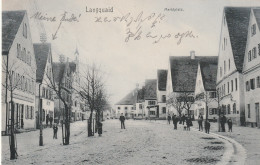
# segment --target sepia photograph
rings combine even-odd
[[[1,46],[2,52],[1,65],[1,164],[6,165],[173,165],[260,165],[260,0],[104,0],[1,0],[1,7]]]

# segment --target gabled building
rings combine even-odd
[[[157,93],[156,91],[157,95],[157,102],[159,113],[157,114],[158,118],[166,119],[167,115],[166,114],[166,92],[167,76],[167,70],[157,70]]]
[[[47,114],[54,119],[54,97],[53,99],[54,92],[52,86],[52,84],[54,84],[53,72],[52,63],[52,53],[51,44],[49,43],[37,43],[33,44],[34,49],[37,68],[36,73],[36,91],[35,89],[36,96],[35,94],[36,99],[35,103],[36,115],[36,127],[39,128],[40,124],[40,111],[42,108],[42,122],[46,122],[46,116]]]
[[[247,36],[245,48],[244,61],[243,68],[242,72],[244,76],[244,83],[245,105],[245,112],[246,124],[252,126],[258,126],[260,129],[260,116],[259,112],[260,96],[260,8],[251,8],[250,11],[249,23],[247,27]]]
[[[191,51],[189,56],[173,56],[169,57],[169,60],[167,80],[166,96],[167,102],[167,111],[171,114],[173,113],[179,115],[179,113],[175,107],[171,104],[169,104],[170,100],[172,99],[183,100],[189,105],[189,113],[186,109],[182,109],[181,112],[182,114],[186,114],[190,113],[190,115],[194,115],[194,105],[192,104],[194,101],[194,95],[196,83],[197,74],[198,70],[198,63],[201,62],[205,63],[209,63],[213,62],[217,60],[217,56],[195,56],[195,51]]]
[[[65,100],[65,101],[67,105],[71,105],[72,101],[71,90],[72,92],[72,82],[71,73],[68,60],[67,62],[61,61],[63,62],[59,62],[53,63],[53,72],[56,89],[58,89],[60,85],[62,99]],[[65,106],[62,100],[58,97],[57,92],[55,92],[54,97],[54,117],[58,119],[59,120],[63,120],[64,118]],[[71,112],[71,107],[69,107],[69,111]]]
[[[157,86],[157,80],[155,79],[147,79],[145,80],[144,91],[144,101],[143,105],[144,111],[144,117],[149,119],[152,118],[158,118],[159,112],[159,110],[157,104],[157,92],[156,94]]]
[[[128,94],[121,100],[115,104],[115,108],[114,108],[116,112],[116,118],[119,118],[121,114],[122,112],[123,114],[127,119],[134,118],[136,116],[136,112],[135,112],[136,110],[135,105],[136,105],[138,90],[138,88],[135,89]]]
[[[243,7],[225,7],[223,12],[222,21],[219,50],[218,61],[217,84],[217,90],[220,96],[220,101],[221,111],[226,117],[230,117],[233,119],[233,123],[235,123],[243,125],[245,122],[245,111],[244,84],[242,70],[243,72],[243,65],[246,48],[246,45],[248,33],[248,27],[250,19],[251,8]]]
[[[216,61],[206,62],[199,62],[198,67],[196,81],[195,91],[194,96],[195,94],[195,99],[194,108],[195,106],[194,118],[197,119],[200,114],[202,115],[205,120],[208,112],[208,119],[210,120],[214,120],[214,121],[218,119],[218,100],[216,90],[216,86],[217,66],[217,59],[214,60]]]
[[[35,128],[35,90],[36,70],[36,66],[34,53],[29,23],[28,16],[26,11],[3,11],[2,14],[2,83],[4,87],[2,87],[2,109],[1,113],[2,117],[2,129],[3,133],[8,133],[9,127],[11,124],[11,90],[12,92],[12,97],[14,105],[14,121],[16,129],[24,129]]]

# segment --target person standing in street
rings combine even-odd
[[[57,124],[54,124],[53,127],[53,139],[57,139],[57,136],[58,128]]]
[[[189,115],[186,120],[187,131],[190,131],[190,127],[193,126],[192,121]]]
[[[181,118],[183,126],[185,123],[185,115],[183,114]]]
[[[119,119],[121,122],[121,129],[125,129],[125,122],[124,124],[125,120],[125,116],[124,118],[123,113],[121,113],[121,115]]]
[[[168,119],[168,124],[170,124],[171,118],[170,114],[168,114],[167,121]]]
[[[174,128],[175,129],[177,130],[177,126],[178,120],[176,116],[177,115],[173,115],[172,120],[173,120]]]
[[[205,122],[205,127],[206,133],[208,133],[209,135],[210,127],[210,123],[207,119]]]
[[[202,122],[203,124],[203,117],[200,112],[200,115],[198,117],[199,131],[202,130],[203,132],[203,127]]]
[[[52,127],[53,117],[52,116],[49,118],[50,122],[50,129]]]
[[[46,117],[46,124],[48,127],[49,118],[49,114],[47,114]]]
[[[225,132],[225,128],[226,118],[224,114],[221,118],[221,124],[222,132]]]
[[[230,117],[227,121],[228,127],[229,128],[228,132],[232,132],[232,119]]]

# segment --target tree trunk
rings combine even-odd
[[[17,154],[15,144],[15,137],[14,133],[15,135],[14,124],[14,105],[11,97],[11,125],[10,140],[9,138],[10,142],[10,160],[16,159],[17,158],[16,155]]]
[[[88,122],[88,137],[93,136],[92,131],[92,120],[93,110],[91,110],[90,116]]]
[[[65,103],[65,140],[64,145],[68,145],[69,144],[70,136],[70,121],[69,112],[69,108]]]

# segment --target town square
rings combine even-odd
[[[2,31],[1,140],[1,164],[33,164],[37,165],[48,164],[105,164],[149,165],[153,164],[196,165],[210,164],[223,165],[260,165],[260,2],[256,0],[220,0],[216,1],[204,0],[168,0],[164,1],[148,0],[141,1],[135,0],[124,1],[60,0],[2,0]]]

